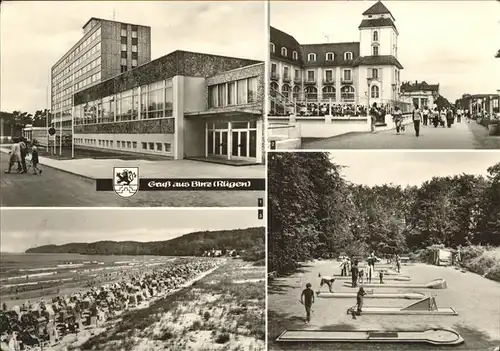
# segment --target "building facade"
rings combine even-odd
[[[176,51],[167,55],[78,92],[74,96],[75,113],[74,140],[76,147],[97,149],[127,153],[158,155],[179,159],[190,158],[194,159],[207,158],[230,162],[263,163],[264,145],[263,111],[264,93],[264,63],[259,61],[180,51]]]
[[[401,86],[401,95],[409,99],[414,107],[415,104],[422,108],[426,107],[430,108],[434,108],[436,99],[439,95],[439,84],[429,84],[424,81],[420,82],[416,81],[414,82],[404,82]]]
[[[51,73],[51,100],[52,124],[59,131],[61,121],[66,134],[71,133],[73,94],[126,71],[147,63],[151,61],[151,32],[150,27],[107,20],[92,17],[83,27],[83,35],[81,39],[52,66]]]
[[[329,43],[302,45],[293,36],[271,26],[270,37],[271,65],[270,69],[271,107],[270,115],[278,115],[285,112],[287,104],[298,104],[304,106],[329,103],[354,106],[352,110],[359,110],[359,104],[365,107],[375,102],[379,105],[394,105],[398,103],[400,91],[400,73],[403,67],[398,60],[398,31],[394,23],[396,19],[380,0],[362,14],[363,18],[359,26],[359,42]]]

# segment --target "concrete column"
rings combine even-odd
[[[184,158],[184,76],[176,76],[172,78],[173,92],[173,113],[175,126],[174,131],[174,159],[178,160]]]
[[[141,118],[142,105],[141,90],[141,86],[139,86],[138,89],[138,120],[142,119]]]
[[[208,132],[209,134],[208,128],[209,130],[208,126],[208,122],[205,122],[205,157],[208,157]]]
[[[258,119],[256,125],[256,138],[257,136],[256,144],[256,162],[258,163],[262,163],[263,161],[263,150],[264,134],[264,126],[263,119]]]
[[[227,139],[228,145],[228,151],[227,156],[228,160],[231,160],[233,155],[232,154],[233,139],[232,132],[232,123],[230,120],[228,123],[228,141]]]

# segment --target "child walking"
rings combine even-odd
[[[39,167],[38,169],[39,161],[38,153],[36,145],[33,145],[32,148],[32,152],[31,161],[33,169],[33,174],[36,175],[38,171],[38,174],[42,174],[42,171]]]

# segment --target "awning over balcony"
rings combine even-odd
[[[229,108],[225,108],[223,109],[215,109],[207,111],[195,112],[185,113],[185,118],[198,118],[209,119],[214,118],[235,119],[242,118],[247,119],[252,118],[257,118],[263,114],[262,111],[258,111],[253,109]]]

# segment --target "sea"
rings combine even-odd
[[[112,266],[116,268],[122,266],[145,265],[143,264],[153,265],[158,262],[176,259],[171,257],[149,256],[130,256],[96,255],[64,254],[41,253],[0,253],[0,281],[4,282],[12,280],[29,278],[30,279],[35,279],[39,277],[49,276],[70,271],[89,270],[93,270]]]

